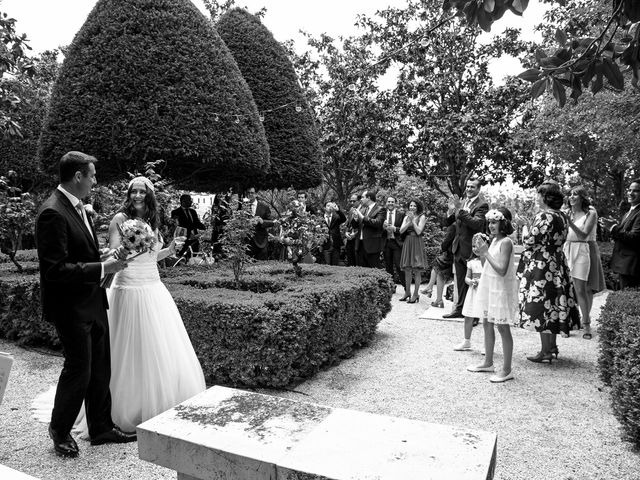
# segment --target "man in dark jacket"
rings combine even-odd
[[[485,216],[489,209],[488,203],[480,196],[481,185],[480,178],[469,178],[466,184],[466,198],[462,201],[456,197],[454,201],[456,225],[456,235],[453,241],[452,250],[454,257],[454,267],[458,296],[458,300],[451,313],[443,315],[443,318],[450,318],[463,317],[462,312],[468,286],[465,281],[467,267],[466,263],[472,252],[472,239],[474,234],[485,230]]]

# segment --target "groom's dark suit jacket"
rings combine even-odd
[[[95,233],[92,237],[75,208],[61,191],[55,190],[41,207],[37,218],[36,233],[40,270],[43,317],[50,322],[60,321],[69,322],[94,317],[98,315],[106,315],[107,301],[105,290],[99,286],[101,272],[100,255]]]
[[[113,429],[109,385],[111,371],[109,329],[106,309],[108,305],[105,290],[100,287],[101,267],[99,250],[94,229],[92,236],[79,214],[64,193],[56,189],[40,208],[36,222],[36,239],[40,270],[43,317],[54,324],[63,347],[65,362],[58,383],[50,426],[58,435],[63,436],[69,433],[84,401],[86,407],[89,435],[93,437]]]

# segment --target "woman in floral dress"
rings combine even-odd
[[[558,184],[551,181],[547,181],[537,188],[538,201],[541,211],[537,214],[525,240],[525,247],[518,268],[518,276],[520,280],[519,299],[520,326],[540,332],[541,350],[538,354],[526,358],[534,363],[551,362],[552,354],[558,355],[556,337],[558,333],[568,334],[569,330],[581,328],[575,293],[568,269],[563,247],[567,234],[567,225],[564,217],[559,210],[563,203],[563,195]]]

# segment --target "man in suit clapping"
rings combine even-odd
[[[196,210],[192,208],[192,201],[191,196],[187,194],[180,195],[180,207],[171,211],[171,218],[177,222],[177,226],[186,228],[187,232],[186,236],[187,238],[182,249],[178,253],[178,257],[185,255],[189,256],[189,246],[195,252],[199,251],[199,237],[198,230],[205,230],[206,226],[200,221]]]
[[[400,267],[400,262],[403,244],[402,238],[400,233],[400,229],[404,219],[404,213],[400,212],[396,207],[396,199],[392,196],[388,196],[386,201],[387,217],[384,224],[384,228],[386,233],[386,241],[384,249],[385,270],[393,277],[395,282],[403,286],[405,285],[404,271]]]
[[[376,203],[376,194],[372,191],[365,191],[362,196],[361,203],[361,208],[352,210],[354,214],[354,218],[351,222],[358,231],[355,237],[355,249],[358,266],[374,268],[381,268],[380,255],[383,248],[385,240],[384,235],[384,224],[386,217],[386,208]]]
[[[620,289],[640,287],[640,207],[640,178],[632,181],[628,189],[627,196],[630,206],[629,210],[618,223],[602,219],[603,224],[610,230],[611,238],[615,240],[611,261],[611,269],[619,274]]]

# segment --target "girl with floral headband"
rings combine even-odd
[[[129,184],[123,206],[113,219],[109,228],[111,248],[118,248],[123,241],[118,226],[128,221],[137,220],[148,228],[156,237],[155,245],[146,253],[135,257],[129,264],[125,275],[116,275],[112,288],[108,290],[109,308],[108,312],[110,335],[112,372],[110,386],[112,398],[112,416],[123,429],[134,431],[137,425],[154,416],[205,390],[204,375],[173,298],[160,279],[157,262],[169,255],[176,255],[175,239],[166,248],[158,231],[158,207],[152,182],[148,178],[140,176],[133,179]]]
[[[512,217],[511,213],[507,208],[501,207],[490,211],[486,214],[487,228],[493,238],[490,245],[479,235],[474,236],[473,249],[478,256],[485,259],[483,269],[474,303],[474,311],[478,313],[483,320],[485,343],[485,359],[481,364],[470,366],[466,369],[472,372],[494,372],[493,358],[495,341],[494,324],[500,334],[503,348],[503,368],[490,378],[491,383],[501,383],[513,379],[512,367],[513,342],[510,327],[517,315],[518,301],[518,284],[515,272],[515,261],[513,244],[508,235],[513,234]]]

